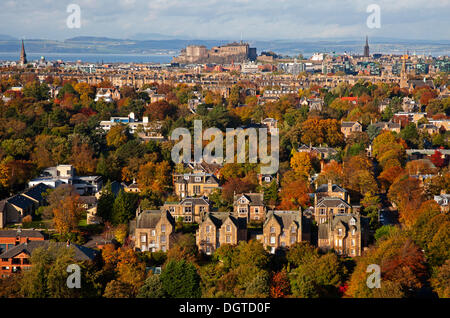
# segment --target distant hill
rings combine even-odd
[[[129,38],[131,38],[133,40],[143,41],[150,40],[172,40],[181,39],[185,39],[188,37],[182,36],[174,36],[166,35],[158,33],[138,33]]]
[[[106,42],[127,42],[127,40],[121,39],[117,39],[105,37],[98,37],[84,36],[80,36],[78,37],[70,38],[65,40],[64,42],[88,42],[92,43],[101,42],[101,43]]]
[[[28,53],[44,53],[103,54],[167,54],[174,55],[188,45],[204,45],[209,48],[219,45],[223,45],[233,41],[227,40],[176,39],[170,36],[154,33],[141,33],[135,35],[133,39],[119,39],[106,37],[80,36],[67,39],[63,41],[36,39],[25,39],[25,46]],[[278,54],[294,56],[301,53],[307,56],[317,52],[355,53],[362,54],[365,38],[357,39],[352,39],[338,38],[340,39],[296,40],[275,40],[271,41],[249,40],[250,45],[257,48],[258,53],[265,51],[272,51]],[[408,52],[420,54],[450,55],[450,41],[446,40],[438,41],[416,40],[399,40],[384,38],[369,37],[370,53],[389,53],[402,54]],[[7,35],[0,35],[0,52],[11,53],[20,53],[20,40]]]
[[[8,40],[18,40],[18,39],[8,35],[0,34],[0,39],[1,41]]]

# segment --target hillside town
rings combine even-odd
[[[328,297],[363,298],[450,297],[450,169],[450,125],[449,58],[410,54],[388,55],[371,53],[368,37],[361,44],[361,55],[318,53],[309,58],[281,56],[273,52],[258,52],[247,43],[237,42],[218,47],[188,46],[169,64],[97,64],[27,59],[26,42],[21,42],[20,61],[0,62],[0,297],[175,298],[305,298]],[[194,121],[201,121],[205,132],[210,128],[226,129],[267,129],[270,143],[279,137],[279,170],[272,174],[261,173],[262,162],[209,162],[192,158],[187,162],[173,162],[173,133],[178,127],[194,132]],[[65,289],[67,265],[78,264],[82,269],[82,289]],[[366,283],[369,264],[381,265],[382,288],[369,288]],[[250,148],[250,135],[241,145],[233,143],[233,147]]]

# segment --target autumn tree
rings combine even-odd
[[[77,229],[79,222],[85,210],[81,205],[80,199],[78,194],[71,194],[61,199],[58,206],[53,207],[53,221],[55,228],[59,234],[67,234],[73,232]]]
[[[344,180],[344,171],[342,165],[341,165],[337,162],[335,160],[331,160],[329,163],[325,164],[317,179],[317,183],[320,184],[327,184],[329,180],[330,181],[334,184],[343,184]]]
[[[72,154],[70,162],[76,170],[80,175],[90,175],[94,173],[96,169],[97,165],[97,161],[94,157],[94,151],[90,145],[86,143],[82,143],[77,137],[72,143]]]
[[[143,192],[150,191],[155,192],[161,194],[166,192],[170,186],[171,180],[170,174],[171,170],[169,163],[167,161],[163,161],[159,163],[149,162],[141,166],[139,170],[137,178],[137,182]]]
[[[290,163],[291,167],[298,176],[305,179],[306,180],[310,177],[312,169],[312,159],[310,154],[306,152],[295,152],[292,157]]]
[[[396,180],[392,185],[389,190],[388,195],[389,200],[395,204],[398,208],[400,216],[400,221],[409,227],[414,223],[417,217],[417,212],[420,206],[423,201],[423,189],[420,183],[420,180],[405,175],[396,179]]]
[[[420,249],[402,232],[395,232],[388,238],[380,241],[360,258],[358,259],[356,267],[350,279],[349,287],[346,295],[357,298],[380,297],[394,298],[405,297],[408,295],[414,295],[424,284],[427,273],[424,256]],[[366,283],[368,275],[367,269],[370,264],[378,264],[381,268],[381,289],[376,288],[370,289]]]
[[[273,298],[284,298],[290,295],[290,284],[287,272],[286,270],[282,270],[282,271],[276,273],[272,275],[270,282],[270,297]]]
[[[129,138],[129,135],[127,126],[123,125],[115,125],[110,129],[106,136],[107,145],[111,147],[113,147],[117,148],[126,143]]]
[[[392,132],[387,131],[382,133],[375,138],[373,142],[373,154],[383,168],[386,169],[395,166],[401,166],[406,157],[406,153],[405,150],[407,147],[404,141],[393,134]]]
[[[280,196],[281,202],[278,208],[282,210],[296,210],[302,207],[306,207],[310,203],[310,199],[309,194],[311,190],[309,183],[302,180],[297,180],[299,181],[294,181],[283,185],[280,192]]]

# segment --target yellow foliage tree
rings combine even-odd
[[[292,157],[290,163],[291,167],[295,172],[298,175],[306,179],[310,177],[310,175],[312,168],[312,159],[310,154],[306,152],[296,152]]]

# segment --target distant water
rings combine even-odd
[[[79,60],[89,63],[111,63],[157,63],[163,64],[170,63],[173,57],[172,55],[166,55],[152,54],[148,55],[140,54],[86,54],[61,53],[27,53],[27,58],[29,62],[39,60],[43,55],[47,61],[51,61],[62,60],[66,62],[75,62]],[[0,52],[0,61],[18,61],[21,54],[13,54]]]

